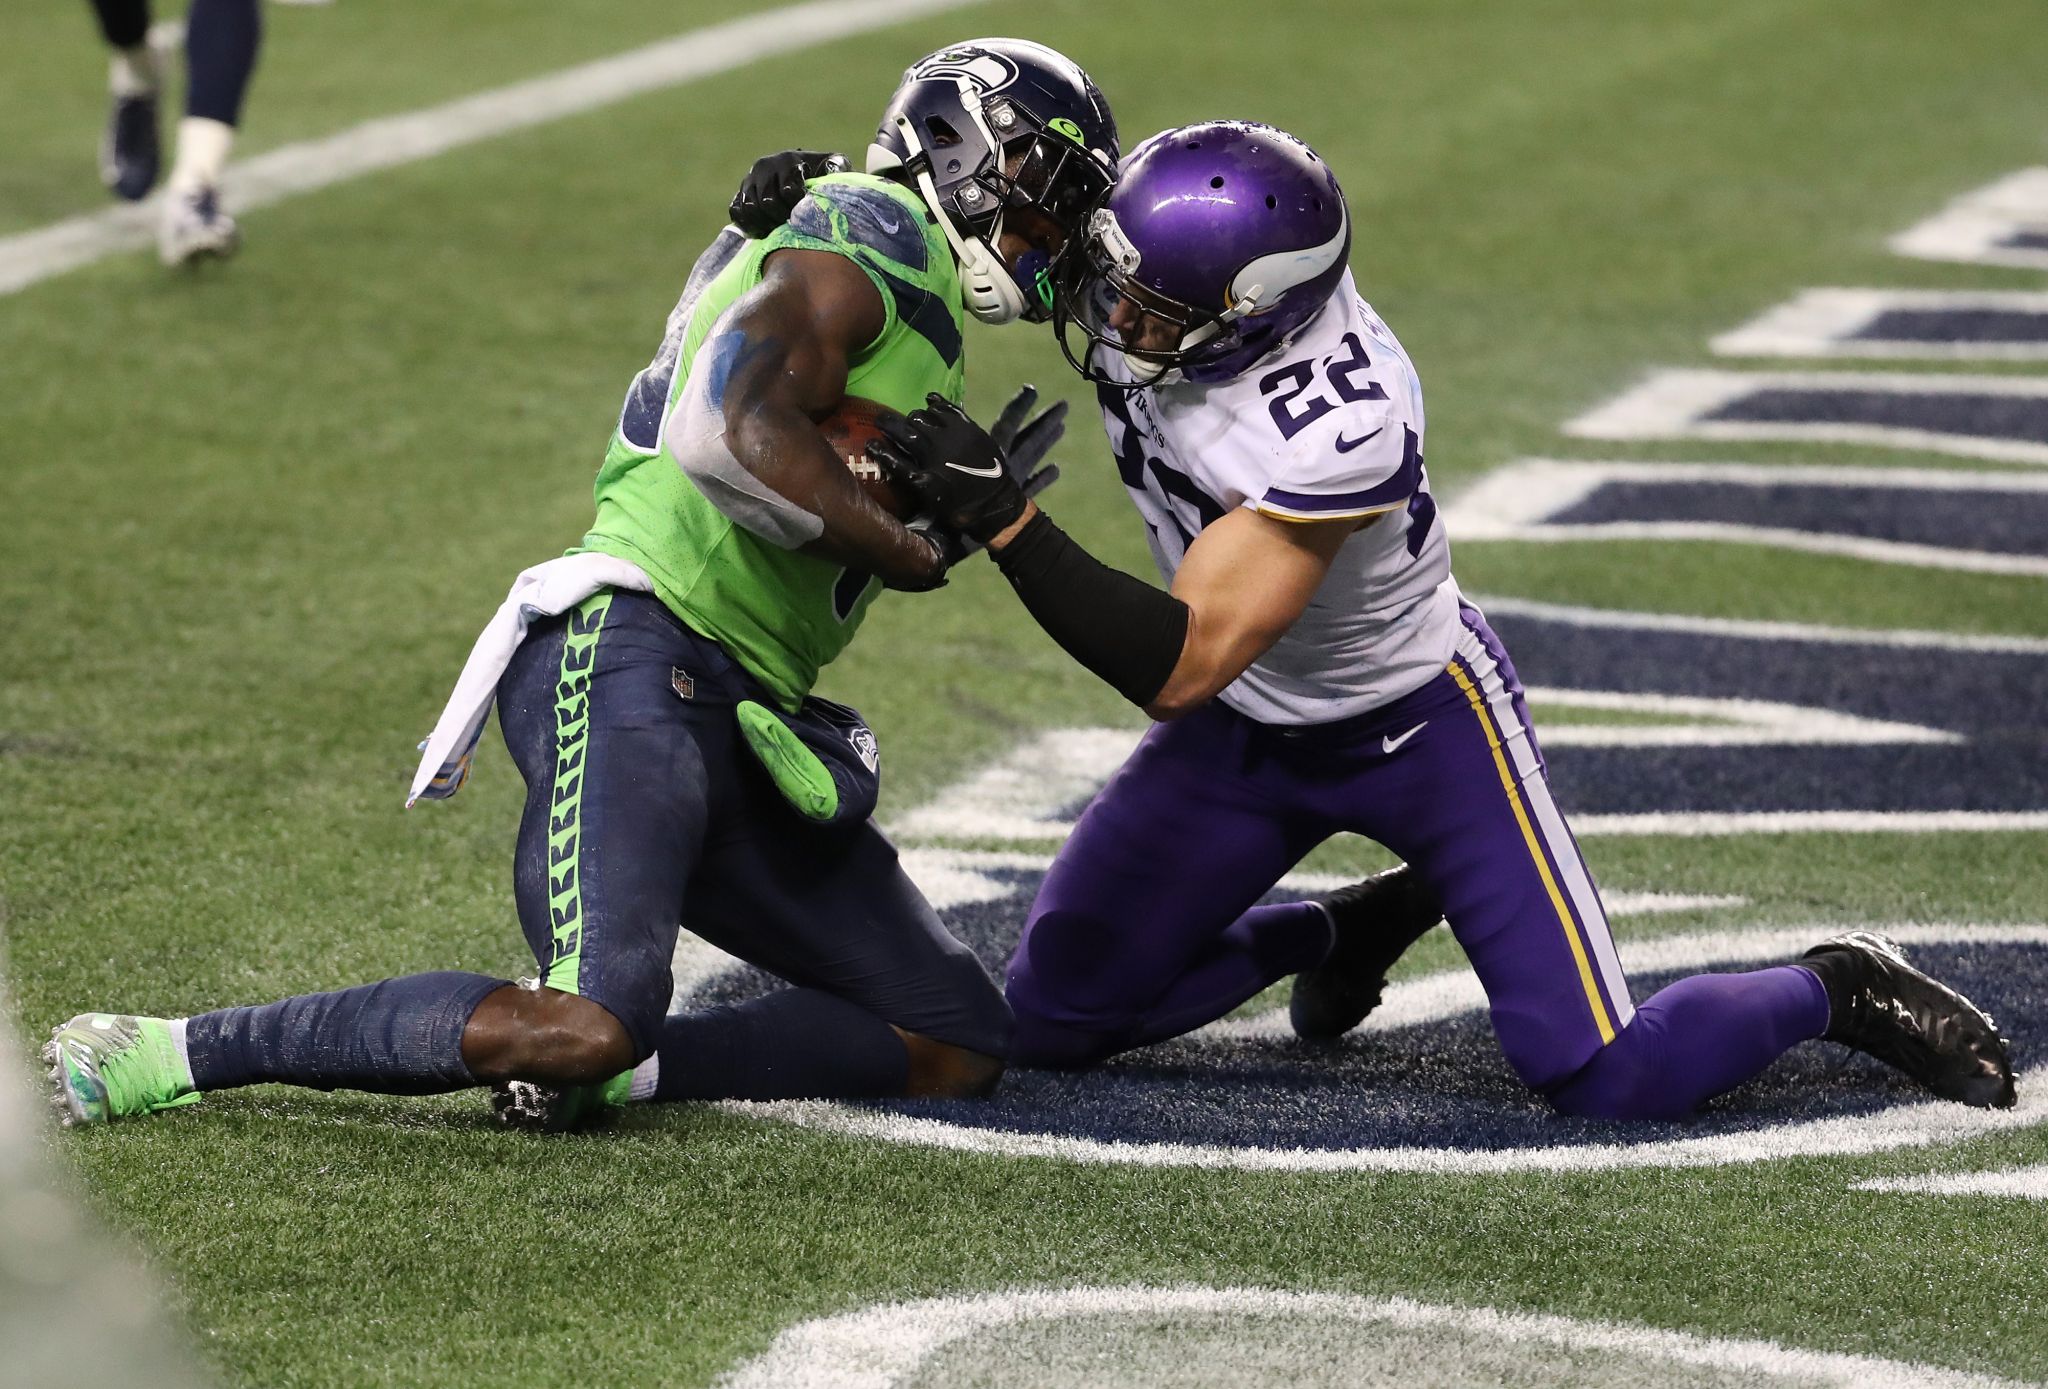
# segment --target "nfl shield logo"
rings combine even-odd
[[[672,667],[671,678],[672,687],[677,695],[684,700],[692,700],[694,696],[694,680],[688,673],[679,667]]]

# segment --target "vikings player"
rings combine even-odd
[[[1392,331],[1358,294],[1346,262],[1352,231],[1337,179],[1305,144],[1270,126],[1216,121],[1163,132],[1136,149],[1060,271],[1055,320],[1076,367],[1095,384],[1119,473],[1143,521],[1167,592],[1099,564],[1008,481],[998,447],[953,404],[936,399],[876,451],[897,482],[990,551],[1032,615],[1067,651],[1158,721],[1084,814],[1045,878],[1007,972],[1016,1064],[1077,1067],[1199,1027],[1293,973],[1292,1023],[1304,1038],[1337,1037],[1376,1004],[1387,965],[1445,916],[1486,988],[1499,1041],[1519,1076],[1568,1113],[1620,1118],[1679,1116],[1750,1077],[1798,1042],[1824,1036],[1879,1056],[1948,1098],[1986,1107],[2015,1102],[2007,1047],[1986,1015],[1870,933],[1840,935],[1779,968],[1685,979],[1634,1005],[1590,874],[1554,801],[1513,663],[1479,610],[1461,598],[1424,463],[1424,413],[1416,371]],[[1314,903],[1253,906],[1314,845],[1347,830],[1391,848],[1406,864]]]

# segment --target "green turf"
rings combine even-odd
[[[902,63],[947,38],[1028,19],[985,6],[750,68],[284,203],[246,218],[247,252],[221,273],[167,279],[146,256],[121,257],[0,300],[0,607],[0,899],[23,1038],[85,1006],[177,1013],[427,968],[524,969],[507,883],[519,781],[493,737],[459,801],[400,812],[413,747],[510,575],[580,535],[605,431],[736,178],[756,153],[794,142],[860,148]],[[394,1101],[263,1088],[139,1124],[50,1140],[84,1175],[95,1209],[147,1250],[206,1360],[241,1385],[706,1383],[793,1321],[884,1300],[1026,1283],[1209,1282],[1352,1290],[1615,1319],[2048,1378],[2048,1248],[2007,1202],[1872,1202],[1851,1180],[1928,1166],[1927,1153],[1575,1178],[1284,1177],[1089,1168],[887,1149],[692,1108],[633,1114],[614,1132],[544,1144],[487,1130],[480,1099]],[[2043,157],[2048,29],[2023,1],[1727,0],[1115,5],[1053,0],[1027,26],[1095,70],[1128,133],[1234,113],[1294,127],[1331,159],[1355,201],[1359,282],[1411,348],[1430,390],[1430,473],[1447,490],[1517,456],[1889,460],[1878,449],[1595,445],[1557,427],[1654,366],[1706,363],[1705,339],[1810,284],[2036,285],[2037,277],[1895,260],[1883,238],[1958,193]],[[1136,718],[1027,623],[1000,578],[978,565],[936,596],[888,598],[825,688],[865,709],[887,747],[886,818],[1038,729]],[[278,8],[248,123],[253,150],[640,44],[730,7],[514,3],[477,11],[346,0],[331,9]],[[1654,611],[2044,635],[2040,584],[1726,546],[1458,544],[1459,575],[1475,591]],[[1625,931],[1861,920],[2039,920],[2044,835],[1588,840],[1589,861],[1610,889],[1738,894],[1749,906],[1627,923]],[[90,208],[102,75],[83,5],[12,15],[1,61],[0,233]],[[1026,378],[1077,403],[1054,513],[1104,558],[1143,570],[1146,554],[1075,381],[1036,333],[973,331],[970,404],[985,412]],[[2048,1161],[2040,1129],[1942,1151],[1959,1167]],[[1350,843],[1311,860],[1334,871],[1385,862]],[[1433,939],[1404,969],[1450,966],[1449,944]]]

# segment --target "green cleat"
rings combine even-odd
[[[66,1126],[139,1116],[195,1102],[200,1096],[172,1038],[170,1022],[156,1018],[96,1013],[78,1015],[57,1029],[42,1050],[53,1086],[52,1102]]]
[[[528,1081],[502,1082],[491,1086],[491,1103],[496,1117],[505,1127],[532,1132],[563,1133],[587,1127],[628,1102],[632,1073],[626,1070],[605,1083],[555,1088]]]

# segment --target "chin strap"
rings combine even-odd
[[[899,136],[911,154],[911,169],[914,185],[933,213],[961,269],[965,307],[979,321],[1000,326],[1015,320],[1026,310],[1025,295],[992,247],[980,238],[963,238],[943,206],[930,170],[930,159],[908,119],[899,116],[896,123]],[[897,168],[907,167],[880,146],[870,147],[867,171],[880,174],[875,156],[880,151]],[[1000,218],[995,227],[1000,235]]]

